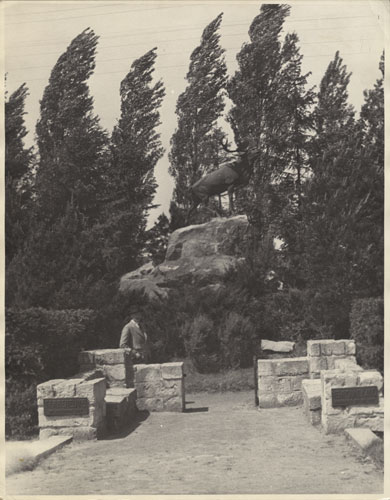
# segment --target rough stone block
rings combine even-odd
[[[287,375],[299,375],[308,374],[309,370],[308,360],[307,357],[301,357],[299,358],[287,358],[274,360],[274,373],[279,376]]]
[[[161,364],[148,364],[150,365],[143,364],[139,364],[134,366],[134,378],[136,385],[140,382],[151,381],[161,380],[162,377],[161,372]]]
[[[276,397],[276,394],[272,393],[273,394],[260,394],[259,392],[258,396],[259,404],[258,406],[261,408],[273,408],[279,406],[279,404]]]
[[[320,379],[321,373],[322,372],[316,372],[310,371],[310,379]]]
[[[291,380],[291,390],[294,391],[302,390],[302,385],[303,381],[308,380],[307,375],[297,375],[299,376],[291,377],[290,382]]]
[[[78,357],[78,361],[79,365],[95,365],[95,362],[94,351],[83,351],[79,353]]]
[[[321,356],[328,356],[332,355],[333,347],[333,345],[335,341],[331,339],[326,339],[328,340],[321,340],[320,343]]]
[[[384,444],[382,440],[373,433],[371,429],[363,428],[352,428],[345,430],[345,434],[347,438],[351,444],[362,451],[366,455],[370,456],[378,465],[382,466],[384,461]]]
[[[165,363],[161,365],[161,370],[162,378],[167,379],[181,379],[183,376],[183,362],[173,362],[171,363]]]
[[[61,398],[70,397],[74,397],[76,392],[76,386],[79,382],[83,382],[83,380],[81,379],[74,379],[72,380],[66,380],[54,386],[55,397]]]
[[[334,363],[334,369],[338,369],[344,371],[363,371],[363,368],[358,365],[355,356],[346,356],[348,357],[339,358],[335,358]]]
[[[291,393],[292,390],[291,385],[291,381],[290,377],[283,377],[281,378],[277,378],[275,381],[274,386],[274,390],[278,393]]]
[[[327,358],[322,356],[318,357],[315,357],[309,358],[309,365],[310,373],[319,373],[323,370],[327,370],[328,368],[327,362]]]
[[[151,382],[145,382],[137,383],[136,386],[137,394],[138,398],[146,398],[163,397],[163,386],[162,381],[155,382],[149,383]]]
[[[168,398],[174,395],[176,396],[176,395],[180,397],[182,396],[183,388],[183,384],[181,379],[163,379],[162,384],[163,387],[162,392],[163,396]]]
[[[164,400],[164,410],[167,411],[178,412],[182,412],[184,409],[181,397],[176,396],[171,398]]]
[[[163,411],[164,409],[164,402],[162,398],[143,398],[137,397],[137,406],[138,410],[143,411],[147,410],[148,411]]]
[[[345,349],[346,341],[344,340],[336,340],[332,345],[332,355],[338,356],[339,355],[345,355]]]
[[[48,381],[47,381],[38,385],[37,386],[37,394],[38,404],[43,404],[43,400],[44,398],[48,398],[55,397],[55,393],[54,388],[56,384],[61,383],[65,381],[65,379],[53,379]]]
[[[310,340],[308,341],[307,342],[307,353],[309,357],[316,357],[321,355],[320,345],[320,341],[316,340]]]
[[[87,397],[91,405],[95,405],[100,403],[104,400],[106,392],[106,379],[104,378],[95,379],[89,380],[77,385],[75,388],[75,396],[80,397]]]
[[[266,393],[270,393],[274,392],[274,384],[276,380],[276,377],[272,376],[259,376],[258,381],[258,391],[263,394]]]
[[[302,381],[302,391],[304,402],[305,407],[309,410],[317,410],[321,408],[321,380],[315,380],[307,379]]]
[[[296,392],[284,393],[280,393],[276,395],[276,398],[279,406],[301,406],[303,403],[303,399],[302,392],[300,391],[294,391]]]
[[[313,425],[319,425],[321,422],[321,410],[319,409],[315,410],[311,410],[308,412],[307,413],[309,420],[309,422]]]
[[[100,365],[101,368],[110,386],[115,386],[120,385],[124,387],[126,386],[126,368],[124,364],[118,364],[114,365]]]
[[[287,353],[293,351],[295,343],[296,342],[282,341],[277,342],[273,341],[267,340],[262,340],[261,343],[261,349],[264,350],[269,350],[274,352],[278,352]]]
[[[101,349],[99,350],[91,351],[94,353],[94,357],[96,365],[111,365],[124,364],[130,356],[124,349]]]
[[[354,340],[348,340],[346,343],[346,355],[356,355],[356,345]]]
[[[349,416],[342,413],[334,415],[328,415],[322,412],[321,416],[321,420],[322,424],[325,434],[331,434],[335,433],[335,434],[343,432],[347,428],[351,427],[355,427],[355,419],[353,416]]]
[[[361,386],[377,386],[379,392],[383,389],[383,378],[379,371],[375,370],[369,370],[367,371],[363,371],[358,374],[358,385]]]
[[[274,361],[272,360],[265,360],[259,359],[257,362],[257,370],[258,376],[270,376],[274,375]]]
[[[384,420],[383,415],[375,415],[367,417],[365,416],[359,416],[359,414],[356,418],[355,423],[355,427],[369,428],[370,429],[375,432],[384,432]]]

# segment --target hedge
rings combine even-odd
[[[384,302],[381,296],[376,298],[367,298],[354,300],[352,303],[350,317],[350,332],[351,338],[355,339],[357,350],[357,360],[362,367],[366,368],[379,369],[383,375],[384,363]]]
[[[47,310],[40,308],[32,308],[23,310],[6,309],[5,320],[6,331],[5,338],[6,409],[6,436],[14,438],[28,437],[37,429],[37,414],[35,397],[36,385],[46,380],[57,378],[65,378],[75,374],[78,370],[77,357],[80,350],[97,347],[99,341],[95,333],[96,329],[97,317],[95,312],[90,310]]]

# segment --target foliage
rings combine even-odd
[[[86,81],[93,72],[95,65],[95,52],[98,38],[92,30],[87,29],[75,38],[64,53],[60,56],[51,73],[49,83],[45,89],[40,105],[40,118],[36,127],[36,132],[39,155],[39,165],[36,177],[37,204],[39,208],[39,218],[51,224],[63,216],[69,204],[77,208],[82,214],[95,220],[98,215],[103,169],[107,161],[107,135],[100,127],[98,117],[93,115],[93,99],[90,95]]]
[[[7,425],[8,436],[17,437],[32,433],[37,423],[36,410],[36,385],[48,379],[65,378],[75,374],[78,370],[77,356],[80,350],[97,347],[99,340],[95,335],[96,325],[96,313],[90,310],[52,311],[39,308],[31,308],[26,310],[6,309],[5,358]]]
[[[384,365],[384,302],[382,297],[358,299],[352,302],[350,318],[351,324],[351,338],[355,339],[357,350],[357,360],[365,369],[379,369],[383,375]]]
[[[206,172],[218,166],[223,156],[219,143],[223,135],[216,123],[224,108],[223,92],[226,82],[226,66],[223,55],[224,51],[220,46],[219,42],[220,36],[218,32],[222,18],[222,13],[204,29],[200,45],[191,53],[189,70],[186,77],[188,82],[188,86],[178,99],[176,109],[178,117],[178,126],[171,139],[171,150],[169,156],[170,163],[169,172],[175,179],[175,186],[172,200],[181,208],[188,208],[190,201],[188,188]]]
[[[168,239],[170,231],[170,222],[166,215],[163,213],[159,215],[159,216],[153,227],[147,231],[145,235],[146,241],[145,245],[148,258],[152,261],[154,265],[158,265],[164,261],[168,243]]]
[[[24,110],[25,100],[28,95],[28,88],[23,84],[8,97],[6,93],[5,112],[5,245],[6,263],[8,264],[21,247],[28,230],[28,209],[31,195],[29,183],[29,174],[34,159],[33,148],[25,148],[24,139],[27,134],[24,122]]]

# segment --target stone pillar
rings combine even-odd
[[[260,359],[257,361],[258,393],[259,407],[264,408],[301,405],[303,401],[302,390],[302,381],[308,378],[308,361],[306,357],[288,358],[265,360]]]
[[[355,341],[350,339],[338,340],[327,339],[325,340],[309,340],[307,343],[307,355],[309,363],[309,373],[311,379],[320,378],[320,374],[322,370],[331,370],[335,369],[335,364],[337,360],[344,359],[349,359],[351,362],[356,363],[356,357],[355,359],[356,350]]]
[[[45,382],[37,386],[37,396],[40,437],[42,439],[55,435],[70,435],[77,439],[95,439],[102,436],[105,430],[106,405],[105,401],[106,387],[106,381],[103,377],[87,380],[83,378],[75,378],[71,379],[56,379]]]
[[[172,362],[174,363],[156,364],[139,364],[134,366],[135,382],[135,386],[137,393],[137,408],[140,410],[157,411],[169,411],[182,412],[185,408],[185,395],[183,366],[183,362]]]
[[[384,408],[383,397],[379,397],[379,403],[377,406],[373,405],[338,407],[333,407],[332,402],[332,389],[346,387],[350,388],[357,387],[377,386],[380,395],[383,388],[383,378],[379,372],[374,370],[363,371],[357,364],[355,369],[350,369],[350,367],[346,370],[339,369],[321,372],[321,403],[322,409],[321,420],[325,433],[339,433],[348,428],[361,427],[368,428],[374,431],[383,431],[384,413]]]
[[[89,371],[94,369],[98,369],[102,371],[107,380],[109,387],[125,387],[129,388],[134,387],[134,378],[133,365],[130,354],[123,349],[102,349],[98,350],[83,351],[79,355],[79,363],[81,372]]]

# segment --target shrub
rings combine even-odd
[[[365,368],[379,369],[383,375],[384,361],[384,305],[383,298],[368,298],[353,300],[350,317],[350,334],[351,338],[355,339],[357,350],[357,361]]]
[[[223,368],[229,368],[250,367],[253,361],[254,347],[257,339],[255,328],[250,319],[239,314],[233,311],[227,313],[220,325],[218,331],[218,336],[220,343],[220,348],[221,364]]]
[[[96,325],[96,314],[89,310],[67,310],[63,311],[47,310],[39,308],[32,308],[24,310],[6,309],[5,353],[6,357],[5,369],[6,375],[6,403],[7,413],[6,420],[8,437],[27,437],[36,431],[36,385],[46,380],[57,378],[65,378],[75,374],[78,370],[77,354],[83,349],[96,347],[98,340],[95,335]]]
[[[198,314],[191,320],[186,321],[183,327],[183,336],[187,354],[193,363],[196,369],[201,373],[210,373],[218,371],[220,367],[219,358],[219,344],[217,335],[216,335],[213,321],[207,316],[202,314]]]

